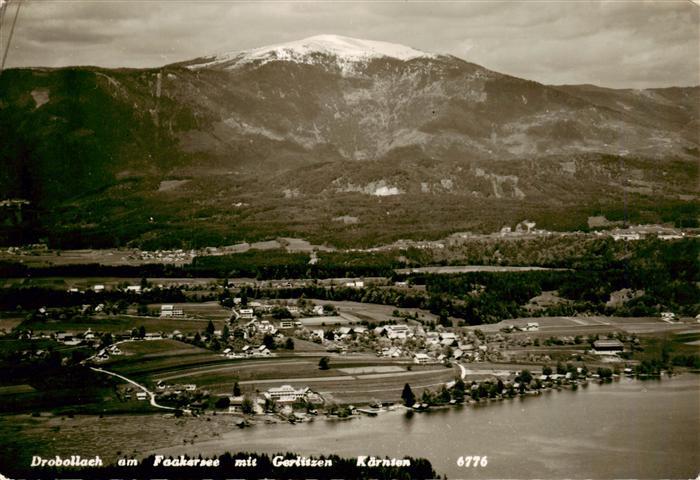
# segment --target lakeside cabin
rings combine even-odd
[[[593,345],[593,349],[595,354],[605,355],[616,354],[624,351],[624,345],[619,340],[615,339],[611,339],[607,340],[599,340],[595,341]]]

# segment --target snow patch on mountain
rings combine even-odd
[[[204,63],[190,65],[189,68],[196,69],[220,66],[230,69],[252,63],[264,64],[273,61],[289,61],[298,63],[311,64],[321,63],[325,57],[333,57],[340,68],[345,72],[351,71],[356,64],[363,64],[373,59],[382,58],[391,58],[403,61],[412,60],[418,58],[435,58],[436,55],[417,50],[407,46],[386,42],[360,39],[336,35],[319,35],[300,40],[241,51],[218,54],[207,58]]]

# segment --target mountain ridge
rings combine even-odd
[[[226,67],[226,63],[190,69],[186,61],[155,69],[109,69],[86,67],[51,70],[14,69],[0,75],[0,135],[12,140],[0,147],[1,162],[9,167],[0,176],[0,189],[12,197],[27,196],[37,210],[39,228],[34,233],[63,242],[161,244],[225,243],[290,234],[323,241],[370,244],[409,235],[434,239],[453,231],[490,231],[529,218],[550,229],[581,229],[591,214],[620,215],[625,195],[639,220],[697,222],[698,134],[700,87],[641,91],[583,86],[550,86],[495,72],[453,56],[434,55],[403,60],[382,55],[357,60],[349,70],[328,56],[317,58],[309,63],[276,58]],[[4,242],[17,238],[17,222],[4,221]],[[352,223],[338,222],[335,218],[354,218]]]
[[[191,69],[210,68],[223,65],[223,68],[234,68],[251,63],[263,64],[272,61],[294,61],[300,63],[313,63],[314,57],[323,56],[334,56],[339,63],[356,63],[365,62],[371,59],[386,57],[404,61],[420,58],[434,58],[436,55],[421,51],[399,44],[380,41],[359,39],[337,35],[322,34],[294,41],[271,45],[245,50],[221,53],[205,57],[212,60],[199,64],[188,61],[182,63]]]

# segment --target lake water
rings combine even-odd
[[[185,453],[209,455],[232,451],[253,451],[268,453],[291,451],[304,455],[335,454],[347,457],[366,455],[401,457],[405,455],[429,458],[437,472],[451,478],[696,478],[700,470],[700,376],[689,374],[663,380],[641,381],[624,378],[611,384],[591,384],[576,391],[550,391],[538,396],[501,401],[478,407],[459,407],[408,416],[398,411],[346,421],[317,421],[295,425],[257,425],[253,428],[232,431],[215,440],[158,451],[167,454]],[[487,467],[467,468],[457,466],[458,457],[469,455],[488,456]]]

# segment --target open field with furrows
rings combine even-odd
[[[535,322],[539,324],[539,330],[528,332],[515,332],[514,335],[525,335],[534,338],[545,338],[550,336],[573,335],[586,335],[606,332],[621,331],[640,334],[644,333],[667,332],[677,331],[690,328],[700,328],[699,324],[692,322],[667,322],[658,317],[612,317],[596,316],[582,317],[536,317],[505,320],[499,323],[469,327],[471,330],[479,329],[485,332],[497,332],[504,327],[513,326],[524,327],[530,322]]]
[[[401,314],[417,314],[421,320],[430,321],[437,321],[438,317],[426,310],[410,308],[400,308],[390,305],[386,305],[345,301],[338,301],[309,299],[318,305],[324,305],[329,304],[334,306],[342,317],[348,322],[352,322],[359,323],[363,321],[376,322],[388,322],[397,318],[393,316],[394,310],[398,310]]]
[[[23,325],[37,333],[44,332],[66,332],[81,333],[89,329],[97,332],[126,333],[144,326],[147,333],[160,332],[170,333],[177,329],[184,334],[204,331],[208,324],[209,318],[166,318],[130,315],[109,315],[105,314],[67,320],[48,320],[34,321]],[[212,319],[216,329],[222,329],[226,321],[218,319]]]
[[[297,338],[293,338],[295,346],[294,351],[295,355],[304,354],[325,354],[327,348],[321,344],[310,341]],[[284,333],[289,333],[293,332],[293,329],[287,329],[283,330],[280,330]]]
[[[102,368],[135,378],[144,378],[155,372],[181,369],[218,363],[231,362],[222,356],[205,349],[174,340],[165,339],[163,340],[151,340],[120,343],[119,347],[125,355],[111,357],[109,361],[99,364]]]
[[[374,401],[385,401],[400,402],[402,389],[407,382],[418,397],[426,388],[435,391],[443,385],[454,380],[461,374],[457,367],[451,368],[436,365],[424,370],[416,370],[396,373],[357,375],[352,379],[311,383],[307,385],[318,392],[328,401],[357,404],[368,403]]]
[[[215,322],[227,322],[231,317],[232,313],[230,308],[222,307],[218,302],[210,301],[211,302],[189,303],[171,303],[176,308],[182,309],[186,319],[198,319],[211,320]],[[149,310],[153,310],[160,311],[161,303],[156,304],[149,304],[148,306]],[[223,324],[219,326],[219,328],[223,327]]]
[[[149,381],[153,383],[160,381],[168,383],[195,383],[198,387],[206,389],[213,393],[229,393],[235,381],[239,382],[244,391],[253,391],[289,383],[300,385],[307,385],[313,388],[317,385],[342,384],[359,380],[380,379],[431,375],[435,369],[442,371],[442,367],[428,366],[412,366],[412,371],[407,371],[407,364],[382,362],[378,363],[371,360],[361,360],[347,361],[343,358],[331,358],[331,368],[324,370],[318,369],[318,358],[302,358],[287,357],[282,359],[258,360],[244,360],[232,361],[228,364],[209,365],[159,373],[150,376]],[[351,373],[354,368],[366,369],[368,373],[362,374]],[[388,367],[392,371],[382,371]]]

